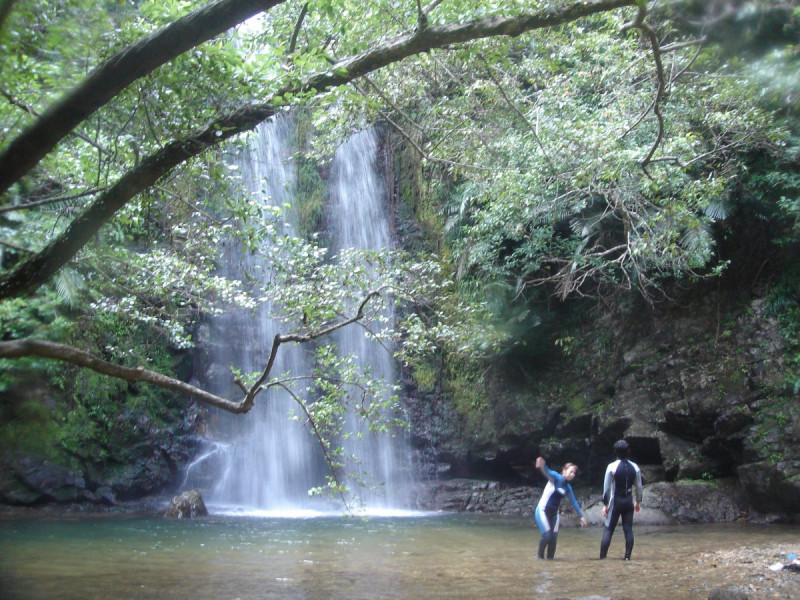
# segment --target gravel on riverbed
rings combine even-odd
[[[730,584],[731,588],[744,593],[749,600],[800,600],[800,572],[788,570],[773,571],[768,568],[777,563],[788,564],[787,554],[800,554],[800,538],[796,545],[784,544],[745,545],[737,549],[698,553],[697,561],[704,566],[722,568],[729,572],[726,578]]]

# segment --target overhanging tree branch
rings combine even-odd
[[[110,58],[98,67],[79,85],[71,90],[7,146],[0,156],[0,195],[38,164],[67,134],[131,83],[187,51],[257,14],[278,5],[286,0],[219,0],[179,19],[128,47]]]
[[[662,52],[657,35],[650,25],[645,20],[648,14],[647,3],[642,1],[638,3],[639,9],[634,20],[624,25],[622,30],[633,29],[640,29],[650,44],[656,69],[656,93],[651,106],[652,110],[656,117],[658,126],[656,138],[646,156],[640,161],[640,165],[646,175],[650,177],[647,168],[662,141],[664,133],[664,118],[661,111],[661,104],[666,94],[666,80],[662,58]]]
[[[522,121],[527,127],[541,151],[546,163],[553,175],[556,175],[556,170],[538,134],[537,129],[528,119],[508,96],[503,86],[494,73],[492,67],[484,56],[480,55],[486,69],[488,75],[502,96],[506,103]]]
[[[289,56],[295,52],[298,38],[302,27],[303,22],[308,12],[309,5],[306,2],[301,9],[300,13],[297,20],[293,31],[287,53]]]
[[[306,343],[328,335],[364,318],[366,306],[371,299],[381,294],[381,290],[373,290],[366,295],[354,316],[340,321],[318,331],[306,334],[279,334],[275,336],[266,367],[255,383],[248,387],[244,386],[240,380],[235,381],[246,394],[240,401],[232,401],[186,383],[182,381],[142,367],[125,367],[100,359],[85,351],[72,346],[40,339],[30,338],[0,342],[0,358],[13,359],[27,357],[37,357],[56,360],[93,370],[102,374],[132,382],[143,382],[184,395],[234,414],[246,413],[253,407],[255,399],[269,378],[280,346],[288,342]]]
[[[495,36],[517,36],[530,31],[562,25],[589,16],[636,4],[638,0],[582,0],[563,7],[545,9],[535,13],[506,17],[488,17],[461,24],[426,27],[379,44],[358,55],[339,61],[327,71],[308,77],[304,82],[287,85],[262,104],[246,106],[219,119],[182,139],[172,141],[159,151],[144,159],[90,205],[56,238],[47,246],[0,279],[0,299],[27,293],[37,288],[72,258],[112,216],[133,198],[148,188],[178,165],[236,135],[249,130],[276,113],[281,103],[279,99],[288,94],[313,94],[338,87],[371,72],[414,55],[454,44]]]

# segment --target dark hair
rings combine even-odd
[[[614,450],[618,458],[623,459],[627,458],[629,453],[629,444],[623,439],[617,441],[614,445]]]

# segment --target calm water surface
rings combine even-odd
[[[290,519],[240,517],[212,517],[189,521],[173,521],[156,518],[112,517],[45,520],[0,519],[0,599],[50,599],[282,599],[329,600],[390,599],[549,599],[597,594],[621,598],[707,598],[710,588],[731,583],[754,583],[753,575],[697,558],[703,553],[768,543],[800,544],[800,527],[727,525],[662,527],[637,527],[633,562],[622,562],[622,531],[616,532],[607,561],[596,560],[602,528],[566,529],[560,533],[556,561],[541,561],[534,557],[539,535],[531,521],[487,516],[434,515],[397,518],[359,518],[337,517]]]

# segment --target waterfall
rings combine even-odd
[[[182,488],[200,487],[212,511],[293,515],[342,510],[329,499],[308,496],[309,489],[325,485],[325,476],[329,473],[317,442],[300,421],[289,419],[296,406],[285,390],[275,389],[260,393],[252,410],[244,415],[231,415],[222,411],[211,411],[208,449],[199,455],[188,470]],[[386,192],[376,170],[377,140],[372,130],[355,135],[337,151],[332,170],[330,224],[335,248],[388,248],[391,244],[386,209]],[[233,384],[231,364],[247,374],[264,369],[272,338],[281,331],[280,324],[271,318],[273,306],[261,305],[256,311],[236,310],[211,318],[200,342],[208,353],[199,383],[220,395],[235,399],[243,394]],[[344,441],[346,454],[356,456],[360,478],[348,477],[347,482],[361,506],[368,511],[408,508],[410,463],[407,436],[365,433],[360,441],[355,434]],[[231,168],[240,170],[245,192],[258,202],[281,207],[292,202],[296,174],[291,158],[292,120],[282,115],[259,127],[246,148],[231,159]],[[357,325],[338,331],[335,340],[342,353],[354,356],[375,375],[392,384],[395,377],[391,354],[368,339]],[[220,258],[222,276],[244,281],[254,274],[268,282],[271,275],[262,260],[236,243],[226,242]],[[272,373],[309,374],[313,368],[312,348],[301,345],[282,345]],[[365,430],[365,424],[355,415],[348,416],[347,427],[351,433]],[[292,215],[286,215],[286,227],[291,228]],[[360,485],[361,478],[374,485]]]
[[[257,397],[254,408],[246,415],[231,415],[219,410],[213,413],[209,429],[215,438],[214,451],[207,453],[209,459],[195,469],[195,481],[202,477],[209,505],[251,511],[288,512],[318,508],[319,502],[312,503],[307,490],[324,483],[325,469],[320,450],[301,422],[290,419],[290,414],[297,409],[296,404],[283,389],[261,391]],[[280,324],[271,318],[273,307],[267,302],[255,310],[233,310],[211,319],[204,344],[210,348],[206,384],[216,393],[232,398],[242,397],[242,392],[233,386],[232,364],[246,374],[263,370],[274,336],[282,331]],[[293,128],[291,118],[279,116],[258,127],[245,149],[231,158],[231,168],[240,170],[245,191],[255,202],[270,206],[283,206],[292,200],[295,177],[294,165],[291,160]],[[243,281],[252,275],[269,282],[270,273],[258,256],[237,243],[227,242],[220,260],[221,275]],[[313,368],[307,350],[300,345],[289,344],[281,346],[272,373],[308,374]],[[287,227],[291,227],[291,215],[286,215]],[[185,487],[193,483],[190,476]]]
[[[356,134],[338,148],[335,155],[331,178],[331,203],[327,214],[333,253],[348,248],[365,249],[391,249],[392,243],[387,206],[387,193],[378,169],[379,141],[374,128]],[[348,428],[353,435],[344,443],[346,452],[355,458],[364,483],[352,477],[348,482],[357,499],[371,509],[407,508],[410,502],[410,454],[408,436],[398,431],[380,434],[368,431],[366,423],[355,415],[348,415]],[[354,356],[362,367],[368,368],[373,376],[392,386],[396,380],[395,365],[390,351],[371,339],[360,326],[352,326],[337,332],[336,341],[340,354]]]

